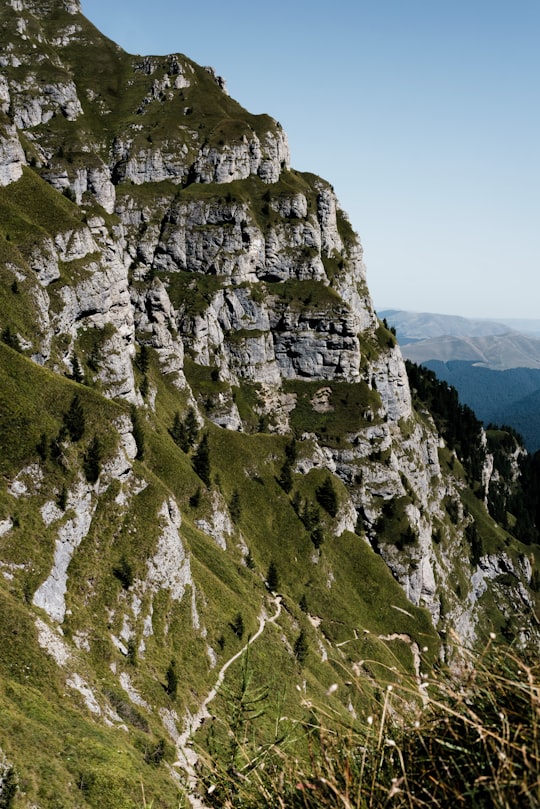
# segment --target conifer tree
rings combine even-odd
[[[296,640],[294,646],[294,653],[296,658],[300,665],[303,665],[307,657],[308,651],[308,645],[304,630],[302,630]]]
[[[241,514],[241,508],[240,495],[237,488],[233,492],[229,506],[229,509],[231,517],[234,521],[239,521]]]
[[[84,411],[78,395],[76,393],[73,398],[69,409],[63,418],[64,425],[72,441],[77,442],[83,437],[85,430],[85,422]]]
[[[80,363],[76,354],[74,354],[72,361],[72,368],[71,379],[76,382],[80,384],[84,382],[84,375],[80,365]]]
[[[176,663],[175,659],[172,659],[168,667],[166,674],[166,685],[165,689],[167,694],[173,699],[176,698],[178,681],[178,676],[176,670]]]
[[[338,498],[334,486],[330,477],[328,476],[322,484],[316,490],[316,497],[318,502],[327,512],[331,517],[335,517],[337,515],[338,507]]]
[[[207,486],[210,486],[210,455],[208,441],[208,434],[205,433],[193,458],[193,468],[196,473]]]
[[[268,589],[272,592],[276,592],[279,586],[279,576],[275,562],[272,560],[269,565],[267,575],[266,582]]]
[[[199,429],[197,419],[193,407],[189,407],[186,416],[184,424],[187,442],[189,447],[193,446],[197,440]]]
[[[174,418],[172,427],[170,428],[169,432],[174,442],[185,452],[187,452],[189,448],[186,438],[186,434],[184,424],[178,411],[176,411]]]
[[[84,456],[83,467],[86,479],[90,483],[94,483],[98,480],[101,469],[102,451],[100,442],[98,437],[95,435]]]
[[[293,485],[292,470],[290,461],[286,459],[281,469],[280,476],[278,479],[278,482],[285,492],[288,493],[291,491]]]

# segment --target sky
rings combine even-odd
[[[252,113],[266,113],[279,120],[289,137],[292,168],[317,174],[329,181],[363,244],[369,290],[378,311],[389,308],[487,318],[540,318],[540,0],[279,0],[151,0],[82,0],[82,12],[104,33],[132,54],[183,53],[201,65],[211,65],[226,81],[229,93]]]

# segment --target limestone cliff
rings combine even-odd
[[[276,120],[249,114],[227,95],[223,80],[179,54],[162,57],[130,56],[102,36],[82,16],[77,1],[13,0],[0,13],[5,34],[0,62],[1,351],[3,452],[0,525],[2,597],[21,625],[33,626],[32,648],[54,662],[52,680],[104,726],[157,736],[162,730],[176,750],[167,789],[179,770],[194,780],[185,741],[216,673],[239,649],[239,614],[257,639],[266,625],[280,622],[267,643],[285,671],[295,678],[294,636],[304,624],[313,644],[311,675],[320,689],[360,655],[358,630],[400,639],[403,666],[417,666],[412,649],[424,648],[431,663],[446,654],[444,632],[455,629],[469,644],[493,631],[536,644],[534,557],[514,536],[515,514],[502,527],[490,517],[490,490],[520,485],[520,448],[497,454],[478,429],[480,472],[468,474],[469,453],[444,440],[430,413],[415,403],[395,336],[376,317],[367,286],[361,244],[328,181],[291,169],[286,136]],[[268,593],[269,568],[274,562],[280,571],[280,600]],[[98,805],[100,793],[87,786],[88,805]],[[512,470],[506,484],[501,477],[502,457]],[[379,640],[368,653],[385,657]],[[268,666],[254,654],[259,673]]]

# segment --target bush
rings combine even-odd
[[[240,639],[243,637],[244,631],[244,624],[243,619],[241,613],[237,613],[233,620],[229,624],[232,630],[236,636]]]

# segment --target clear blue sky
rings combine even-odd
[[[293,168],[317,173],[331,182],[364,246],[369,287],[377,309],[395,308],[479,317],[540,317],[540,0],[274,0],[264,3],[254,0],[82,0],[83,13],[102,31],[131,53],[153,54],[183,53],[202,65],[212,65],[226,80],[230,94],[253,113],[267,112],[281,122],[289,137]]]

